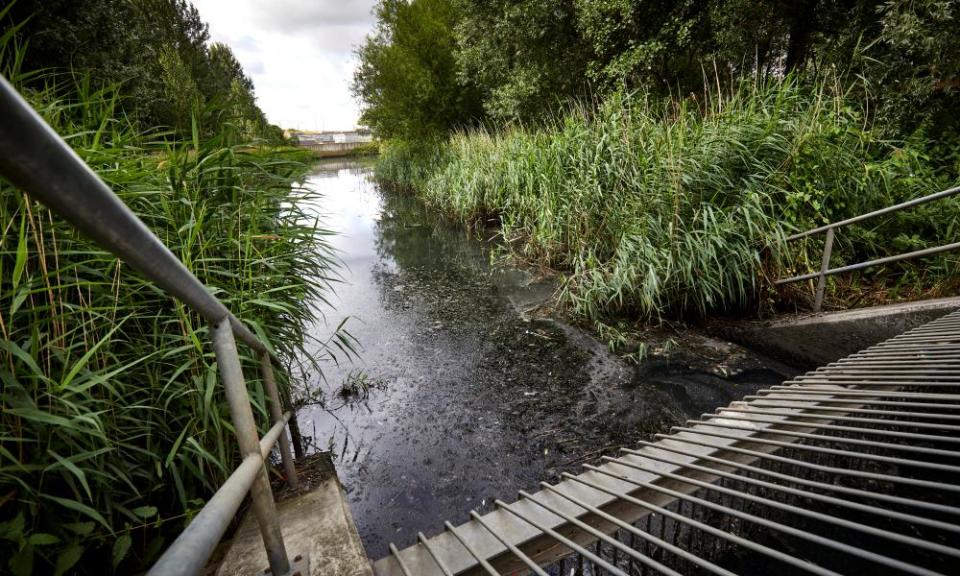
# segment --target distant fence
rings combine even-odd
[[[367,148],[371,146],[371,141],[360,141],[358,142],[335,142],[313,143],[300,143],[299,146],[310,150],[321,157],[332,157],[347,156],[357,149]]]

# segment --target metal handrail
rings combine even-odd
[[[213,328],[213,344],[243,462],[160,559],[149,574],[196,574],[202,571],[213,549],[237,512],[246,494],[250,492],[273,575],[290,573],[290,565],[282,539],[265,462],[274,445],[279,442],[281,457],[289,485],[295,489],[298,482],[289,440],[283,430],[291,418],[284,415],[272,365],[272,354],[268,346],[234,316],[82,160],[18,93],[4,77],[0,77],[0,175],[44,204],[90,237],[99,245],[135,268],[162,289],[202,316]],[[264,439],[260,440],[242,372],[234,334],[258,354],[273,427]]]
[[[960,193],[960,186],[949,189],[836,222],[828,224],[789,236],[784,240],[788,242],[822,232],[826,232],[820,271],[776,280],[774,285],[781,285],[818,278],[814,307],[814,313],[821,310],[827,276],[834,275],[888,263],[931,255],[954,250],[960,249],[960,242],[952,243],[881,258],[830,269],[829,264],[836,229],[878,216],[897,212],[929,202],[952,196]]]
[[[205,506],[184,530],[180,537],[151,569],[150,574],[154,576],[181,575],[183,565],[198,565],[203,566],[211,555],[244,498],[249,491],[263,464],[282,433],[292,413],[286,412],[281,421],[276,423],[260,441],[260,453],[248,455],[224,483]]]

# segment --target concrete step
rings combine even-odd
[[[781,316],[768,320],[756,321],[719,321],[711,323],[707,328],[711,333],[783,360],[814,366],[829,363],[932,321],[960,308],[960,297],[949,297],[849,310]]]
[[[282,533],[291,562],[296,556],[307,554],[309,561],[309,576],[372,576],[372,569],[353,521],[345,494],[328,455],[317,455],[303,475],[302,482],[306,485],[300,493],[279,501],[277,507]],[[263,573],[268,564],[259,529],[252,513],[247,511],[217,571],[217,576],[249,576]]]

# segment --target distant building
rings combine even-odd
[[[295,130],[291,129],[284,132],[287,138],[295,141],[301,145],[313,145],[329,143],[356,143],[369,142],[373,141],[373,136],[369,128],[363,127],[350,131],[323,131],[319,132]]]

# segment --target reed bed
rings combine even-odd
[[[204,321],[20,191],[0,179],[0,407],[0,573],[131,573],[150,564],[240,461]],[[336,273],[336,260],[321,224],[303,206],[314,194],[296,184],[306,170],[302,155],[257,145],[231,146],[223,135],[201,140],[203,113],[195,117],[193,141],[177,141],[162,130],[143,131],[118,114],[116,90],[92,88],[84,79],[49,75],[45,87],[25,92],[39,112],[217,296],[275,350],[286,365],[277,366],[281,386],[291,388],[291,366],[316,347],[308,331],[318,318],[310,302],[322,302]],[[255,358],[241,345],[251,398],[261,423],[269,422]],[[16,83],[23,77],[9,58],[5,75]]]
[[[769,277],[817,264],[822,244],[815,238],[790,249],[789,260],[781,240],[789,233],[942,189],[956,181],[956,171],[933,169],[917,146],[883,141],[837,83],[801,83],[792,77],[743,83],[727,92],[709,91],[672,101],[653,100],[641,94],[613,95],[597,106],[575,106],[542,127],[501,126],[456,133],[437,149],[397,145],[385,146],[377,175],[416,190],[430,205],[469,224],[497,219],[508,251],[519,258],[567,272],[561,298],[579,315],[592,319],[631,317],[651,321],[741,309],[766,294]],[[834,256],[847,262],[942,242],[956,229],[958,201],[952,200],[842,232]],[[938,280],[957,271],[957,258],[947,256],[925,264]],[[917,273],[911,265],[889,268],[889,274]]]

